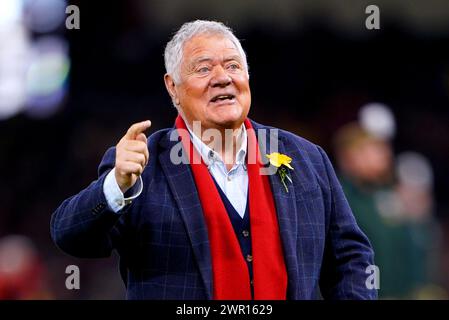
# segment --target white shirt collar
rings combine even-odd
[[[191,137],[191,140],[197,151],[200,153],[203,160],[208,167],[216,161],[220,162],[224,164],[224,162],[220,155],[208,146],[196,135],[193,132],[188,125],[186,125]],[[246,166],[245,161],[247,150],[247,133],[244,124],[242,124],[240,135],[241,136],[237,139],[241,139],[241,144],[239,149],[236,154],[235,165],[242,165]]]

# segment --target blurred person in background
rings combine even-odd
[[[393,150],[388,139],[378,137],[354,122],[343,126],[336,134],[334,144],[337,161],[341,173],[340,180],[348,200],[359,225],[369,238],[375,251],[375,262],[380,270],[380,281],[379,298],[396,299],[406,298],[410,299],[445,298],[447,294],[438,286],[432,284],[438,280],[438,234],[432,214],[432,189],[427,185],[414,183],[409,177],[414,173],[406,168],[396,172]]]
[[[52,298],[47,282],[46,273],[46,269],[44,264],[31,240],[26,237],[18,235],[11,235],[0,238],[0,300],[50,299]]]

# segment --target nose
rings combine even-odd
[[[214,73],[212,78],[211,79],[211,86],[214,87],[225,87],[232,83],[232,79],[228,73],[224,70],[222,66],[216,66],[218,67],[214,68]]]

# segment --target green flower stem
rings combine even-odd
[[[285,189],[287,193],[289,192],[288,189],[287,184],[286,186],[285,179],[287,178],[291,181],[290,177],[288,177],[286,168],[285,167],[281,167],[278,169],[278,173],[280,177],[281,181],[284,186]]]

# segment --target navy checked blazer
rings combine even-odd
[[[114,249],[119,253],[121,275],[125,284],[128,299],[212,299],[213,287],[210,246],[206,224],[189,164],[173,164],[170,160],[170,151],[179,142],[169,139],[174,127],[153,133],[148,140],[150,160],[142,175],[144,190],[142,194],[123,210],[122,214],[115,214],[108,206],[103,191],[103,181],[115,164],[115,147],[106,151],[98,170],[98,179],[79,193],[65,200],[53,214],[51,221],[51,234],[54,241],[61,250],[76,257],[108,257]],[[293,183],[288,185],[289,193],[284,188],[277,174],[269,176],[276,207],[288,278],[288,299],[374,299],[378,296],[375,289],[368,289],[365,283],[369,275],[365,271],[368,266],[374,264],[372,248],[367,238],[358,227],[328,157],[320,147],[289,132],[279,130],[278,151],[291,157],[294,169],[291,173]],[[255,130],[272,128],[252,122]],[[269,143],[265,147],[259,142],[262,154],[269,149]]]

